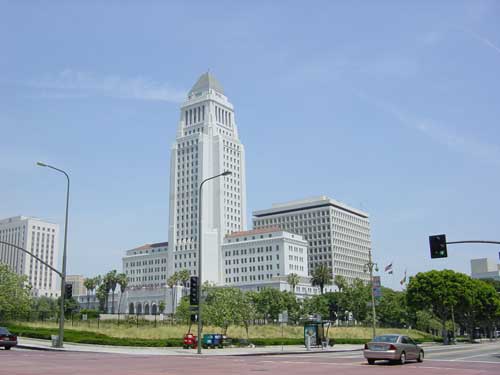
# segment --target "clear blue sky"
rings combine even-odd
[[[148,1],[0,1],[0,218],[22,214],[44,218],[63,224],[65,183],[62,176],[34,165],[40,159],[71,172],[72,188],[69,235],[69,272],[90,275],[120,268],[124,250],[143,244],[168,240],[169,148],[174,143],[180,103],[199,75],[209,68],[221,82],[234,105],[241,139],[246,146],[248,213],[279,202],[324,194],[370,212],[374,255],[381,266],[394,262],[395,275],[382,278],[385,285],[397,287],[406,267],[409,275],[433,268],[450,268],[469,273],[469,258],[488,256],[497,259],[499,246],[454,246],[447,260],[429,260],[428,234],[447,233],[449,239],[500,239],[500,4],[495,1],[431,1],[405,2],[395,1],[362,1],[202,1],[180,2]]]

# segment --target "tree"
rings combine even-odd
[[[111,313],[114,314],[114,296],[117,285],[117,272],[116,270],[112,270],[105,275],[103,283],[106,285],[106,292],[108,296],[110,291],[112,292],[112,300]],[[106,311],[108,310],[108,306],[107,299],[106,300]]]
[[[406,297],[405,292],[398,292],[388,288],[382,287],[382,295],[377,306],[377,318],[381,325],[385,327],[395,327],[399,328],[405,326],[403,325],[408,324],[408,320],[406,304]]]
[[[210,288],[207,295],[206,302],[203,308],[203,314],[207,323],[221,328],[224,335],[226,334],[229,326],[233,324],[240,325],[242,316],[241,309],[245,307],[241,305],[243,300],[241,289],[230,287],[216,287],[214,288]]]
[[[312,274],[312,285],[321,287],[320,288],[321,294],[323,294],[325,285],[330,285],[332,280],[332,271],[329,267],[322,263],[321,264],[317,266],[314,270]]]
[[[177,284],[179,280],[179,276],[178,272],[176,272],[170,276],[167,280],[167,285],[171,288],[172,304],[172,319],[175,313],[175,290],[174,288]]]
[[[334,278],[333,282],[334,284],[337,288],[339,292],[341,292],[345,290],[345,289],[348,285],[347,281],[344,276],[340,275],[336,275]]]
[[[183,321],[190,325],[188,330],[189,332],[191,327],[190,310],[189,296],[185,296],[181,298],[181,299],[176,312],[175,311],[175,316],[177,320],[183,322]]]
[[[427,272],[419,273],[410,279],[407,289],[407,303],[409,308],[414,311],[424,310],[428,310],[440,320],[442,328],[442,334],[444,342],[447,343],[447,338],[446,321],[452,317],[452,311],[457,311],[458,305],[470,306],[470,296],[466,291],[470,277],[450,270],[445,270],[439,271],[433,270]]]
[[[159,306],[159,312],[162,313],[164,312],[165,308],[165,303],[164,301],[160,301]]]
[[[27,277],[18,275],[10,270],[8,266],[4,264],[0,264],[0,321],[4,321],[15,316],[17,314],[25,314],[29,312],[31,304],[30,290],[26,286]]]
[[[128,279],[126,274],[125,273],[121,273],[116,276],[116,280],[120,287],[120,298],[118,308],[118,313],[120,313],[120,308],[122,300],[123,295],[125,292],[128,285]]]
[[[235,302],[238,308],[238,312],[241,316],[237,319],[240,323],[245,329],[248,340],[249,338],[249,326],[254,319],[255,321],[257,312],[253,301],[254,292],[248,291],[250,292],[242,293],[238,295],[239,299]]]
[[[107,308],[108,290],[106,285],[103,281],[97,288],[96,293],[96,298],[98,299],[99,303],[99,310],[106,313],[107,312]]]
[[[84,285],[87,291],[87,309],[90,309],[90,293],[96,288],[97,284],[97,278],[88,278],[84,280]]]
[[[258,317],[265,320],[267,324],[268,319],[274,320],[278,320],[278,316],[284,309],[284,304],[283,297],[282,293],[278,290],[274,288],[267,287],[262,289],[257,293],[253,296],[257,314]]]
[[[190,279],[190,274],[188,270],[186,269],[182,269],[182,270],[178,272],[178,281],[180,281],[183,287],[186,288]],[[182,291],[182,295],[184,295],[184,288]]]
[[[57,299],[44,296],[37,297],[32,300],[32,310],[36,311],[38,316],[42,321],[48,318],[55,318],[57,315],[59,306],[57,304]]]
[[[291,291],[294,295],[295,293],[295,288],[298,283],[299,285],[300,279],[300,277],[295,273],[290,273],[287,277],[287,281],[290,286]]]
[[[355,279],[352,284],[348,286],[345,290],[347,303],[347,308],[352,314],[354,319],[358,322],[362,322],[367,318],[368,314],[368,303],[371,297],[371,293],[370,286],[366,284],[360,279]]]

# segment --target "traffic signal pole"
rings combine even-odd
[[[446,242],[446,244],[453,244],[470,243],[478,243],[495,244],[500,244],[500,241],[493,241],[475,240],[468,240],[464,241],[460,241]]]

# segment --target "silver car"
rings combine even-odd
[[[407,360],[417,360],[418,362],[422,362],[424,358],[424,352],[422,348],[413,341],[410,337],[396,334],[387,334],[375,337],[371,342],[365,344],[364,352],[364,356],[367,360],[369,364],[374,364],[376,360],[382,360],[397,361],[402,364],[406,363]]]

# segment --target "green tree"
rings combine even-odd
[[[256,309],[257,316],[267,322],[269,319],[273,320],[277,320],[279,315],[284,309],[284,304],[283,297],[282,293],[278,290],[274,288],[267,287],[262,289],[257,293],[253,296]]]
[[[347,303],[347,310],[351,312],[354,320],[358,322],[362,322],[366,320],[368,315],[368,303],[371,299],[371,295],[370,286],[366,284],[360,279],[355,279],[352,284],[348,286],[345,290]]]
[[[102,312],[107,313],[107,308],[108,290],[106,284],[102,281],[97,288],[96,293],[96,297],[99,302],[99,310]]]
[[[186,269],[182,269],[182,270],[178,272],[178,281],[180,281],[184,288],[185,287],[186,289],[189,279],[190,281],[190,274],[188,270]]]
[[[159,306],[159,312],[162,313],[164,312],[166,305],[165,307],[165,303],[164,301],[160,301]]]
[[[27,276],[20,276],[10,270],[8,266],[4,264],[0,264],[0,321],[4,321],[15,316],[17,314],[25,316],[30,311],[31,301],[30,291],[26,286]]]
[[[110,291],[111,291],[112,303],[111,309],[111,313],[114,314],[114,297],[116,288],[118,284],[117,274],[117,270],[112,270],[105,275],[104,280],[105,285],[106,283],[107,291],[108,296]],[[108,304],[106,304],[106,309],[108,309]]]
[[[57,304],[57,299],[43,296],[37,298],[33,298],[32,303],[32,309],[37,312],[38,316],[42,321],[49,318],[55,318],[57,315],[59,306]]]
[[[97,285],[97,278],[86,278],[84,282],[84,285],[86,289],[87,293],[87,309],[90,309],[90,295]]]
[[[347,281],[344,276],[340,275],[336,275],[333,280],[334,285],[335,285],[340,293],[341,293],[345,290],[348,285]]]
[[[298,283],[299,285],[300,279],[300,277],[295,273],[290,273],[287,277],[287,281],[290,286],[290,290],[294,295],[295,293],[295,288]]]
[[[176,298],[175,293],[175,287],[177,284],[179,280],[179,276],[178,272],[176,272],[170,276],[167,280],[167,285],[171,288],[172,306],[172,317],[174,316],[175,312],[175,302]]]
[[[388,288],[382,287],[382,296],[379,301],[376,312],[378,320],[383,327],[402,327],[406,324],[408,324],[406,301],[406,297],[405,292],[398,292]]]
[[[116,276],[116,280],[118,284],[120,287],[120,298],[118,308],[118,313],[120,313],[120,308],[122,300],[123,294],[125,293],[126,289],[128,286],[128,278],[126,274],[124,273],[120,273]]]
[[[409,308],[414,311],[424,310],[428,310],[441,321],[443,341],[447,342],[447,334],[446,323],[448,319],[452,318],[452,311],[457,312],[458,304],[466,306],[471,304],[470,296],[465,292],[470,278],[466,275],[455,272],[451,270],[445,270],[439,271],[433,270],[427,272],[419,273],[410,279],[407,289],[407,303]]]
[[[321,264],[317,266],[314,270],[312,274],[312,285],[321,287],[320,288],[321,294],[323,294],[325,285],[330,285],[332,281],[332,271],[329,267],[322,263]]]
[[[241,311],[242,306],[240,305],[244,300],[242,297],[242,292],[239,288],[225,287],[218,287],[214,288],[210,288],[206,298],[206,302],[203,307],[203,315],[207,323],[221,328],[223,334],[227,334],[227,330],[230,325],[240,325],[242,316]]]
[[[251,292],[241,293],[238,296],[238,300],[235,301],[240,317],[236,320],[245,328],[247,339],[249,339],[249,327],[252,322],[256,319],[257,313],[255,305],[253,302],[255,297],[253,297],[255,292]]]
[[[177,320],[181,322],[186,322],[184,323],[189,324],[189,328],[188,331],[190,332],[191,325],[190,312],[190,308],[189,297],[187,296],[183,296],[185,297],[182,297],[175,313],[175,316]]]

